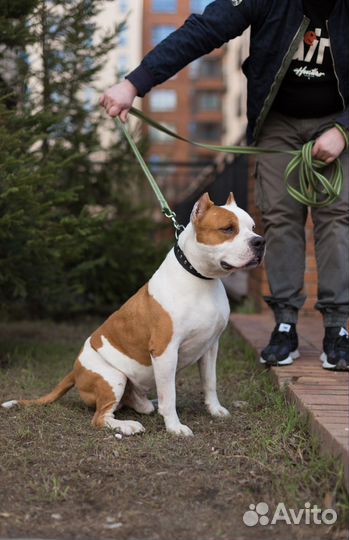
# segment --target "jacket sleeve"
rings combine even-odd
[[[244,0],[240,2],[231,0],[217,0],[209,4],[201,15],[195,14],[190,15],[183,25],[171,34],[146,55],[140,65],[126,77],[138,89],[138,94],[141,98],[154,86],[163,82],[168,79],[192,61],[220,47],[226,42],[240,35],[253,21],[264,2],[260,0]]]
[[[349,107],[348,107],[336,118],[336,122],[341,125],[347,130],[349,130]]]

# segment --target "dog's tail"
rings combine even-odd
[[[75,384],[75,378],[74,371],[72,371],[67,375],[66,375],[60,383],[48,394],[37,399],[23,400],[13,400],[2,403],[1,406],[8,409],[13,407],[17,405],[26,406],[35,404],[39,404],[44,405],[49,404],[57,400],[70,390]]]

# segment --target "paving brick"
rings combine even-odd
[[[321,316],[314,312],[310,315],[304,315],[300,318],[297,328],[300,340],[299,349],[302,356],[290,366],[276,367],[270,368],[270,375],[277,386],[282,387],[286,386],[286,394],[290,402],[294,403],[298,409],[308,417],[311,432],[317,436],[321,443],[321,451],[339,458],[343,464],[347,488],[349,487],[349,373],[330,372],[323,369],[319,358],[322,348],[323,329]],[[269,311],[261,314],[246,315],[232,314],[231,319],[233,326],[237,331],[254,349],[258,359],[261,348],[268,343],[271,331],[275,325]]]

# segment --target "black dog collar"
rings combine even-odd
[[[199,278],[207,280],[212,280],[213,278],[208,277],[204,276],[197,271],[190,263],[181,249],[178,244],[177,242],[174,247],[174,252],[176,257],[178,261],[182,266],[183,268],[193,275]]]

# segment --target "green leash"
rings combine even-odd
[[[214,151],[236,154],[252,155],[269,154],[287,154],[293,156],[285,170],[284,179],[288,194],[302,204],[313,207],[323,207],[331,204],[337,199],[341,192],[343,184],[343,172],[341,163],[338,157],[333,163],[333,170],[329,179],[320,171],[327,166],[324,162],[312,158],[312,149],[315,141],[310,141],[297,150],[266,149],[268,148],[241,146],[223,146],[200,143],[187,139],[175,133],[161,124],[144,115],[141,111],[132,107],[130,113],[150,126],[174,138],[188,143],[192,145]],[[140,164],[160,204],[162,211],[167,218],[171,219],[176,231],[176,236],[183,230],[183,226],[178,224],[175,213],[172,211],[128,131],[117,116],[116,122],[123,132]],[[290,175],[299,168],[299,190],[290,185],[289,180]],[[346,142],[346,149],[349,142],[345,132],[340,125],[336,125],[343,135]]]
[[[158,200],[160,204],[162,212],[167,218],[171,220],[173,225],[175,229],[175,235],[177,239],[179,235],[185,227],[177,222],[176,216],[175,212],[172,211],[148,167],[138,149],[133,139],[125,126],[117,116],[116,122],[119,127],[123,132],[133,151]]]

